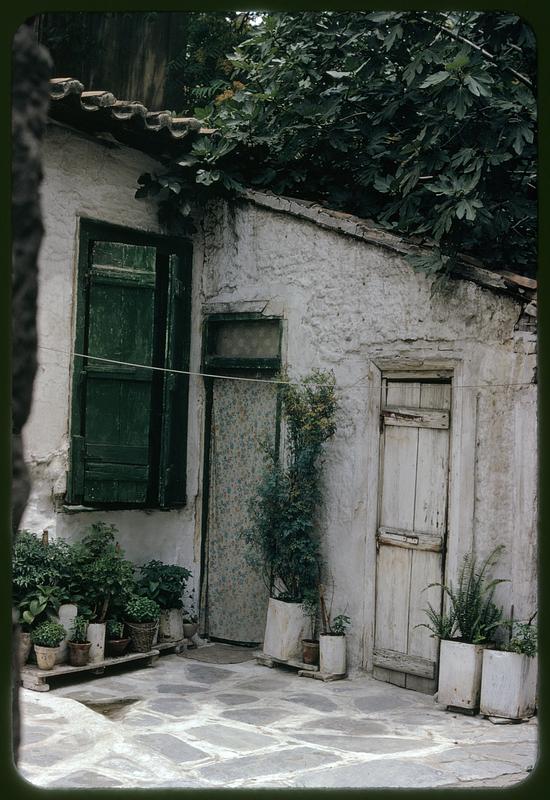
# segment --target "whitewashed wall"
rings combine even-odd
[[[354,620],[349,640],[351,666],[370,665],[374,611],[374,580],[379,382],[380,371],[386,364],[443,363],[455,369],[451,437],[451,475],[447,578],[454,578],[463,553],[474,544],[482,556],[500,541],[507,546],[497,574],[512,580],[498,590],[501,603],[514,604],[516,619],[532,612],[536,602],[536,386],[531,383],[536,363],[534,335],[513,330],[521,311],[520,303],[464,280],[444,288],[411,269],[399,254],[247,201],[213,206],[194,244],[194,266],[191,371],[200,370],[200,325],[204,312],[253,310],[285,317],[283,355],[295,377],[318,367],[335,371],[340,402],[337,434],[327,447],[324,478],[325,498],[319,521],[325,544],[325,555],[336,584],[334,605]],[[32,413],[23,435],[34,486],[21,527],[76,539],[91,521],[108,520],[118,525],[120,544],[137,564],[155,557],[199,570],[202,449],[204,398],[201,378],[190,380],[187,506],[178,512],[138,511],[55,513],[53,496],[63,496],[67,469],[71,358],[68,354],[73,344],[78,219],[84,217],[159,233],[154,203],[134,200],[137,175],[157,165],[141,153],[123,147],[111,148],[57,126],[50,126],[44,148],[43,210],[46,233],[41,253],[38,325],[40,346],[62,351],[40,350]]]
[[[153,171],[159,165],[141,152],[120,146],[109,146],[55,125],[49,126],[44,146],[44,176],[42,204],[45,233],[40,256],[38,314],[39,351],[32,412],[24,432],[26,455],[32,478],[32,491],[21,527],[36,531],[48,529],[51,535],[77,539],[87,525],[98,520],[108,520],[118,526],[120,543],[129,558],[138,563],[154,558],[191,567],[197,566],[200,549],[199,531],[195,527],[195,506],[199,482],[199,422],[202,407],[197,398],[197,381],[191,381],[188,475],[188,503],[185,508],[168,512],[131,510],[105,512],[55,513],[54,494],[59,499],[65,491],[68,460],[71,377],[72,359],[68,354],[73,346],[78,232],[79,218],[87,218],[128,227],[136,230],[159,233],[155,204],[146,200],[136,201],[134,197],[138,176],[145,171]],[[198,339],[193,337],[192,363],[197,367]],[[200,244],[195,253],[200,267]]]
[[[516,619],[531,613],[536,605],[536,385],[531,384],[536,364],[534,334],[513,331],[522,309],[518,302],[461,279],[439,288],[426,275],[414,272],[399,254],[320,227],[314,223],[244,201],[213,208],[205,225],[205,260],[201,291],[206,311],[249,309],[284,315],[285,321],[284,355],[293,376],[303,375],[314,367],[334,370],[340,402],[337,436],[327,445],[324,477],[325,499],[319,522],[325,545],[325,556],[336,585],[334,607],[349,614],[353,621],[349,644],[352,665],[369,664],[372,645],[377,478],[379,367],[412,364],[421,361],[454,368],[451,445],[451,478],[446,578],[454,580],[463,554],[474,545],[481,558],[501,541],[507,548],[495,574],[512,581],[500,587],[496,597],[508,613],[513,603]]]

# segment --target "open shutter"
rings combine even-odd
[[[163,404],[159,482],[159,502],[161,507],[166,507],[186,504],[186,463],[188,399],[188,376],[174,373],[164,373]],[[165,367],[169,369],[189,370],[190,303],[191,245],[176,255],[170,255],[169,263]]]
[[[147,501],[149,475],[152,370],[87,359],[83,368],[81,386],[83,424],[79,441],[73,443],[73,454],[80,457],[80,464],[72,463],[81,484],[81,496],[84,503],[118,503],[141,504]],[[156,248],[99,241],[92,244],[88,281],[87,354],[139,365],[151,365],[153,356],[153,337]]]

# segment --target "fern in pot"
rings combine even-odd
[[[537,698],[537,627],[533,624],[536,612],[526,621],[511,621],[506,622],[507,638],[498,648],[484,650],[480,702],[480,712],[486,716],[497,717],[518,721],[529,718],[535,714]]]
[[[323,444],[335,434],[334,416],[336,411],[335,380],[332,374],[315,371],[297,383],[284,383],[280,390],[282,419],[285,433],[284,454],[266,448],[266,464],[257,492],[250,505],[252,525],[243,535],[250,546],[249,559],[262,571],[270,596],[264,640],[264,653],[280,660],[302,659],[302,639],[307,636],[309,620],[302,604],[307,594],[317,590],[320,555],[320,545],[317,527],[317,513],[322,500],[321,475]]]
[[[447,610],[436,610],[430,603],[425,611],[430,621],[420,626],[428,627],[441,642],[440,653],[438,691],[438,702],[449,708],[474,713],[479,709],[483,651],[492,641],[503,617],[503,610],[493,602],[495,587],[506,580],[498,578],[490,580],[487,576],[488,570],[495,565],[504,549],[504,545],[499,545],[479,565],[473,552],[466,553],[463,558],[456,587],[452,584],[430,584],[427,588],[440,585],[447,600]]]

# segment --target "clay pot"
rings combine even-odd
[[[56,663],[56,659],[59,657],[60,647],[43,647],[35,644],[34,649],[36,656],[38,669],[49,670],[53,669]]]
[[[110,657],[118,657],[123,656],[130,642],[130,638],[129,638],[115,639],[107,640],[106,645],[107,655]]]
[[[185,638],[190,639],[195,635],[198,629],[198,623],[187,623],[183,622],[183,634]]]
[[[310,665],[318,665],[319,661],[319,641],[311,639],[302,639],[303,653],[303,663]]]
[[[19,661],[21,667],[25,665],[29,656],[31,650],[32,644],[30,637],[30,632],[20,631],[19,634]]]
[[[88,663],[90,655],[91,642],[80,643],[68,641],[69,659],[69,664],[73,666],[83,666]]]

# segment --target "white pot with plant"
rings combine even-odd
[[[59,654],[60,644],[67,633],[65,629],[59,622],[47,621],[38,625],[31,633],[31,638],[36,656],[38,668],[44,670],[50,670],[55,666],[56,658]]]
[[[336,408],[334,375],[315,371],[297,383],[281,383],[281,408],[285,434],[284,453],[266,448],[266,466],[256,495],[250,503],[252,525],[243,535],[251,547],[254,560],[261,565],[270,594],[263,647],[264,654],[283,661],[302,660],[302,640],[307,637],[311,621],[302,603],[310,592],[317,590],[320,556],[316,520],[322,497],[320,480],[323,445],[335,432],[334,416]]]
[[[72,603],[61,603],[57,614],[60,624],[62,624],[67,631],[71,631],[76,618],[78,614],[78,609],[76,604]],[[60,648],[60,658],[59,663],[65,663],[68,659],[69,655],[68,640],[68,634],[61,643]]]
[[[431,584],[441,586],[448,601],[448,611],[438,611],[429,603],[426,612],[430,621],[421,625],[430,629],[441,641],[437,701],[451,709],[456,709],[474,713],[479,710],[483,653],[490,643],[497,627],[502,623],[503,611],[493,603],[494,588],[505,580],[501,579],[487,580],[486,571],[495,564],[504,548],[501,544],[491,552],[478,569],[475,555],[471,552],[464,554],[456,589],[453,585]]]
[[[157,603],[160,609],[158,638],[162,642],[181,640],[184,636],[183,625],[183,594],[188,580],[192,573],[186,568],[178,565],[166,564],[158,560],[152,560],[140,567],[141,577],[137,585],[137,593],[150,598]]]
[[[344,614],[339,614],[332,617],[332,600],[327,611],[324,586],[320,585],[320,601],[323,629],[319,638],[319,665],[321,674],[340,676],[345,675],[347,670],[346,645],[346,630],[351,622],[350,617]]]
[[[527,719],[535,714],[537,699],[537,628],[533,624],[534,615],[526,622],[509,622],[509,640],[498,649],[486,649],[483,654],[483,666],[480,701],[480,713],[488,716],[516,720]]]

